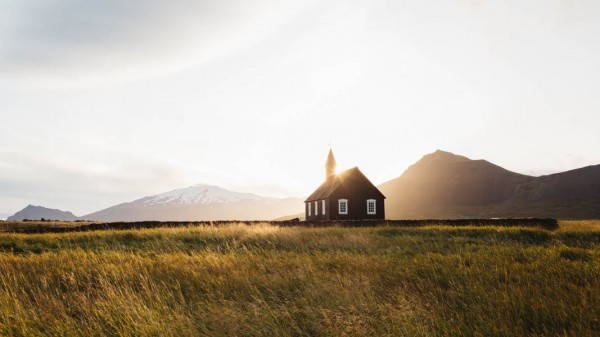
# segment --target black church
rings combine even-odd
[[[336,163],[332,150],[330,149],[326,164],[326,179],[305,201],[305,213],[307,221],[324,220],[352,220],[375,219],[385,219],[384,201],[385,197],[368,179],[357,167],[352,168],[337,174],[335,173]]]

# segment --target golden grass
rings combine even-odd
[[[376,228],[281,228],[268,225],[237,225],[116,231],[83,232],[59,234],[0,234],[0,335],[7,336],[427,336],[596,336],[600,330],[600,238],[594,223],[569,222],[558,231],[520,228],[430,226],[419,228],[380,227]]]
[[[568,231],[589,232],[600,232],[600,220],[559,220],[559,231]]]

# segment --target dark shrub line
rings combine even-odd
[[[401,227],[418,227],[436,225],[459,227],[469,226],[528,227],[542,228],[549,230],[557,230],[559,226],[556,219],[548,218],[508,218],[504,219],[450,219],[438,220],[434,219],[422,220],[357,220],[335,221],[224,221],[172,221],[111,222],[86,224],[78,226],[66,227],[51,226],[43,225],[34,227],[12,228],[8,231],[16,233],[60,233],[105,230],[119,230],[161,228],[170,228],[192,226],[221,226],[231,224],[239,224],[252,225],[268,223],[274,226],[289,227],[378,227],[382,226]]]

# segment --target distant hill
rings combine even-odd
[[[47,219],[48,220],[73,221],[78,219],[76,216],[70,212],[58,210],[59,209],[51,209],[40,206],[29,205],[11,216],[7,218],[7,221],[21,221],[26,219],[33,220]]]
[[[142,221],[146,220],[169,221],[229,220],[271,220],[289,214],[294,214],[303,210],[302,200],[297,198],[286,198],[282,199],[259,196],[255,194],[233,192],[213,185],[196,185],[189,187],[175,190],[121,204],[93,213],[81,217],[81,219],[104,221]]]
[[[305,219],[305,212],[301,212],[296,214],[284,216],[273,219],[273,221],[288,221],[297,219],[301,221],[304,221]]]
[[[392,219],[400,219],[488,217],[523,217],[600,218],[600,165],[591,166],[561,173],[538,177],[523,175],[510,171],[484,160],[475,160],[439,150],[425,156],[410,167],[399,177],[380,185],[380,189],[386,196],[386,217]]]

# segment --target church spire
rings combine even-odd
[[[333,154],[331,147],[326,162],[326,179],[330,179],[329,178],[334,176],[335,175],[336,167],[336,161]]]

